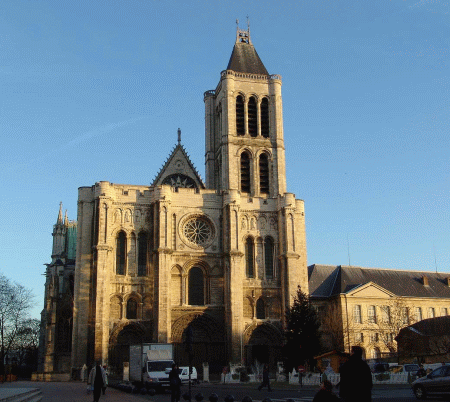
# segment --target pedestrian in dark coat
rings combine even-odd
[[[268,387],[268,391],[271,392],[273,390],[271,390],[269,374],[269,368],[268,364],[265,364],[263,370],[263,380],[259,387],[258,386],[258,390],[260,390],[264,387],[266,386]]]
[[[352,354],[347,362],[342,365],[340,371],[340,390],[339,394],[343,401],[348,402],[371,402],[372,374],[370,369],[366,362],[362,360],[363,351],[361,347],[355,346],[352,349]]]
[[[106,387],[106,374],[103,368],[101,366],[99,361],[91,371],[89,377],[88,383],[93,387],[93,392],[94,402],[98,402],[103,388]]]
[[[333,386],[331,382],[325,379],[322,383],[321,388],[316,394],[314,397],[313,402],[339,402],[339,399],[332,391]]]
[[[181,388],[180,390],[181,384],[181,380],[179,376],[179,369],[177,365],[173,364],[172,369],[169,374],[169,382],[171,390],[171,402],[179,402],[180,400]]]

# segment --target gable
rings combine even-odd
[[[395,295],[387,290],[376,284],[370,281],[369,283],[359,286],[347,293],[348,296],[357,297],[370,297],[385,298],[394,297]]]
[[[174,149],[167,161],[156,177],[152,185],[154,186],[167,185],[178,188],[180,187],[185,188],[194,188],[199,189],[205,187],[199,175],[190,160],[182,145],[178,144]]]

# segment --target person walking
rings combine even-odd
[[[334,394],[332,390],[333,386],[331,382],[327,380],[324,380],[321,385],[321,387],[314,397],[313,402],[339,402],[339,398]]]
[[[91,371],[89,377],[88,383],[93,387],[93,392],[94,402],[98,402],[100,398],[103,388],[106,387],[106,374],[104,370],[101,366],[101,362],[97,362],[97,363]]]
[[[179,402],[180,400],[181,389],[180,391],[181,384],[181,380],[179,376],[179,369],[178,365],[174,364],[173,363],[172,368],[172,369],[169,374],[169,381],[171,392],[171,402]]]
[[[352,346],[352,354],[347,362],[342,365],[340,371],[340,378],[339,395],[344,402],[371,402],[372,378],[372,373],[367,363],[362,358],[363,351],[361,347],[357,346]]]
[[[263,378],[262,382],[258,388],[259,392],[263,387],[267,386],[268,387],[268,391],[271,392],[273,390],[271,390],[269,374],[269,368],[268,364],[265,364],[263,370]]]

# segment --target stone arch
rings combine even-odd
[[[236,152],[236,156],[239,157],[240,157],[243,152],[247,152],[252,160],[253,160],[255,156],[253,151],[250,147],[246,146],[241,146]]]
[[[195,342],[214,342],[212,341],[220,342],[224,341],[224,331],[223,326],[219,323],[213,317],[206,313],[190,313],[178,318],[172,325],[172,343],[182,343],[185,341],[186,331],[189,325],[191,325],[193,329]]]
[[[147,334],[148,330],[142,323],[138,322],[125,320],[115,325],[111,331],[109,339],[109,345],[122,344],[128,344],[126,345],[142,343]]]
[[[131,321],[123,320],[114,326],[110,333],[109,341],[108,362],[108,366],[110,366],[112,372],[119,374],[123,372],[123,361],[129,361],[129,353],[130,345],[140,344],[145,342],[152,342],[152,324],[148,322],[145,324],[135,321]]]
[[[280,328],[269,322],[265,322],[259,325],[255,322],[244,331],[244,341],[245,355],[246,359],[249,364],[257,361],[261,363],[268,363],[272,366],[276,365],[277,361],[281,361],[282,355],[283,334]]]
[[[185,341],[187,328],[191,326],[193,333],[193,365],[197,367],[202,367],[202,362],[209,362],[210,373],[219,373],[227,362],[226,346],[225,339],[226,339],[224,325],[211,315],[203,312],[197,313],[189,313],[182,316],[172,323],[172,343],[174,344],[175,356],[175,360],[181,365],[187,365],[189,361],[189,355],[186,349]]]
[[[183,275],[187,275],[187,274],[192,267],[197,266],[195,267],[200,267],[203,271],[205,276],[209,276],[210,271],[210,267],[208,263],[200,259],[193,259],[188,261],[183,265],[182,269],[182,273]]]
[[[269,162],[272,162],[273,157],[272,153],[269,149],[263,148],[264,149],[259,149],[256,153],[255,157],[258,158],[261,156],[259,155],[265,154],[268,158]]]

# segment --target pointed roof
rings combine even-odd
[[[181,143],[181,130],[178,128],[178,143],[173,149],[170,155],[152,183],[152,186],[157,186],[165,184],[168,184],[174,187],[201,188],[204,190],[205,186],[199,174],[190,159],[185,149]]]
[[[57,224],[61,224],[63,223],[62,212],[62,202],[60,202],[60,206],[57,220]]]
[[[269,75],[269,74],[258,55],[250,39],[250,29],[248,25],[248,30],[241,30],[237,26],[237,32],[236,41],[226,70],[231,70],[244,73],[255,74]]]

